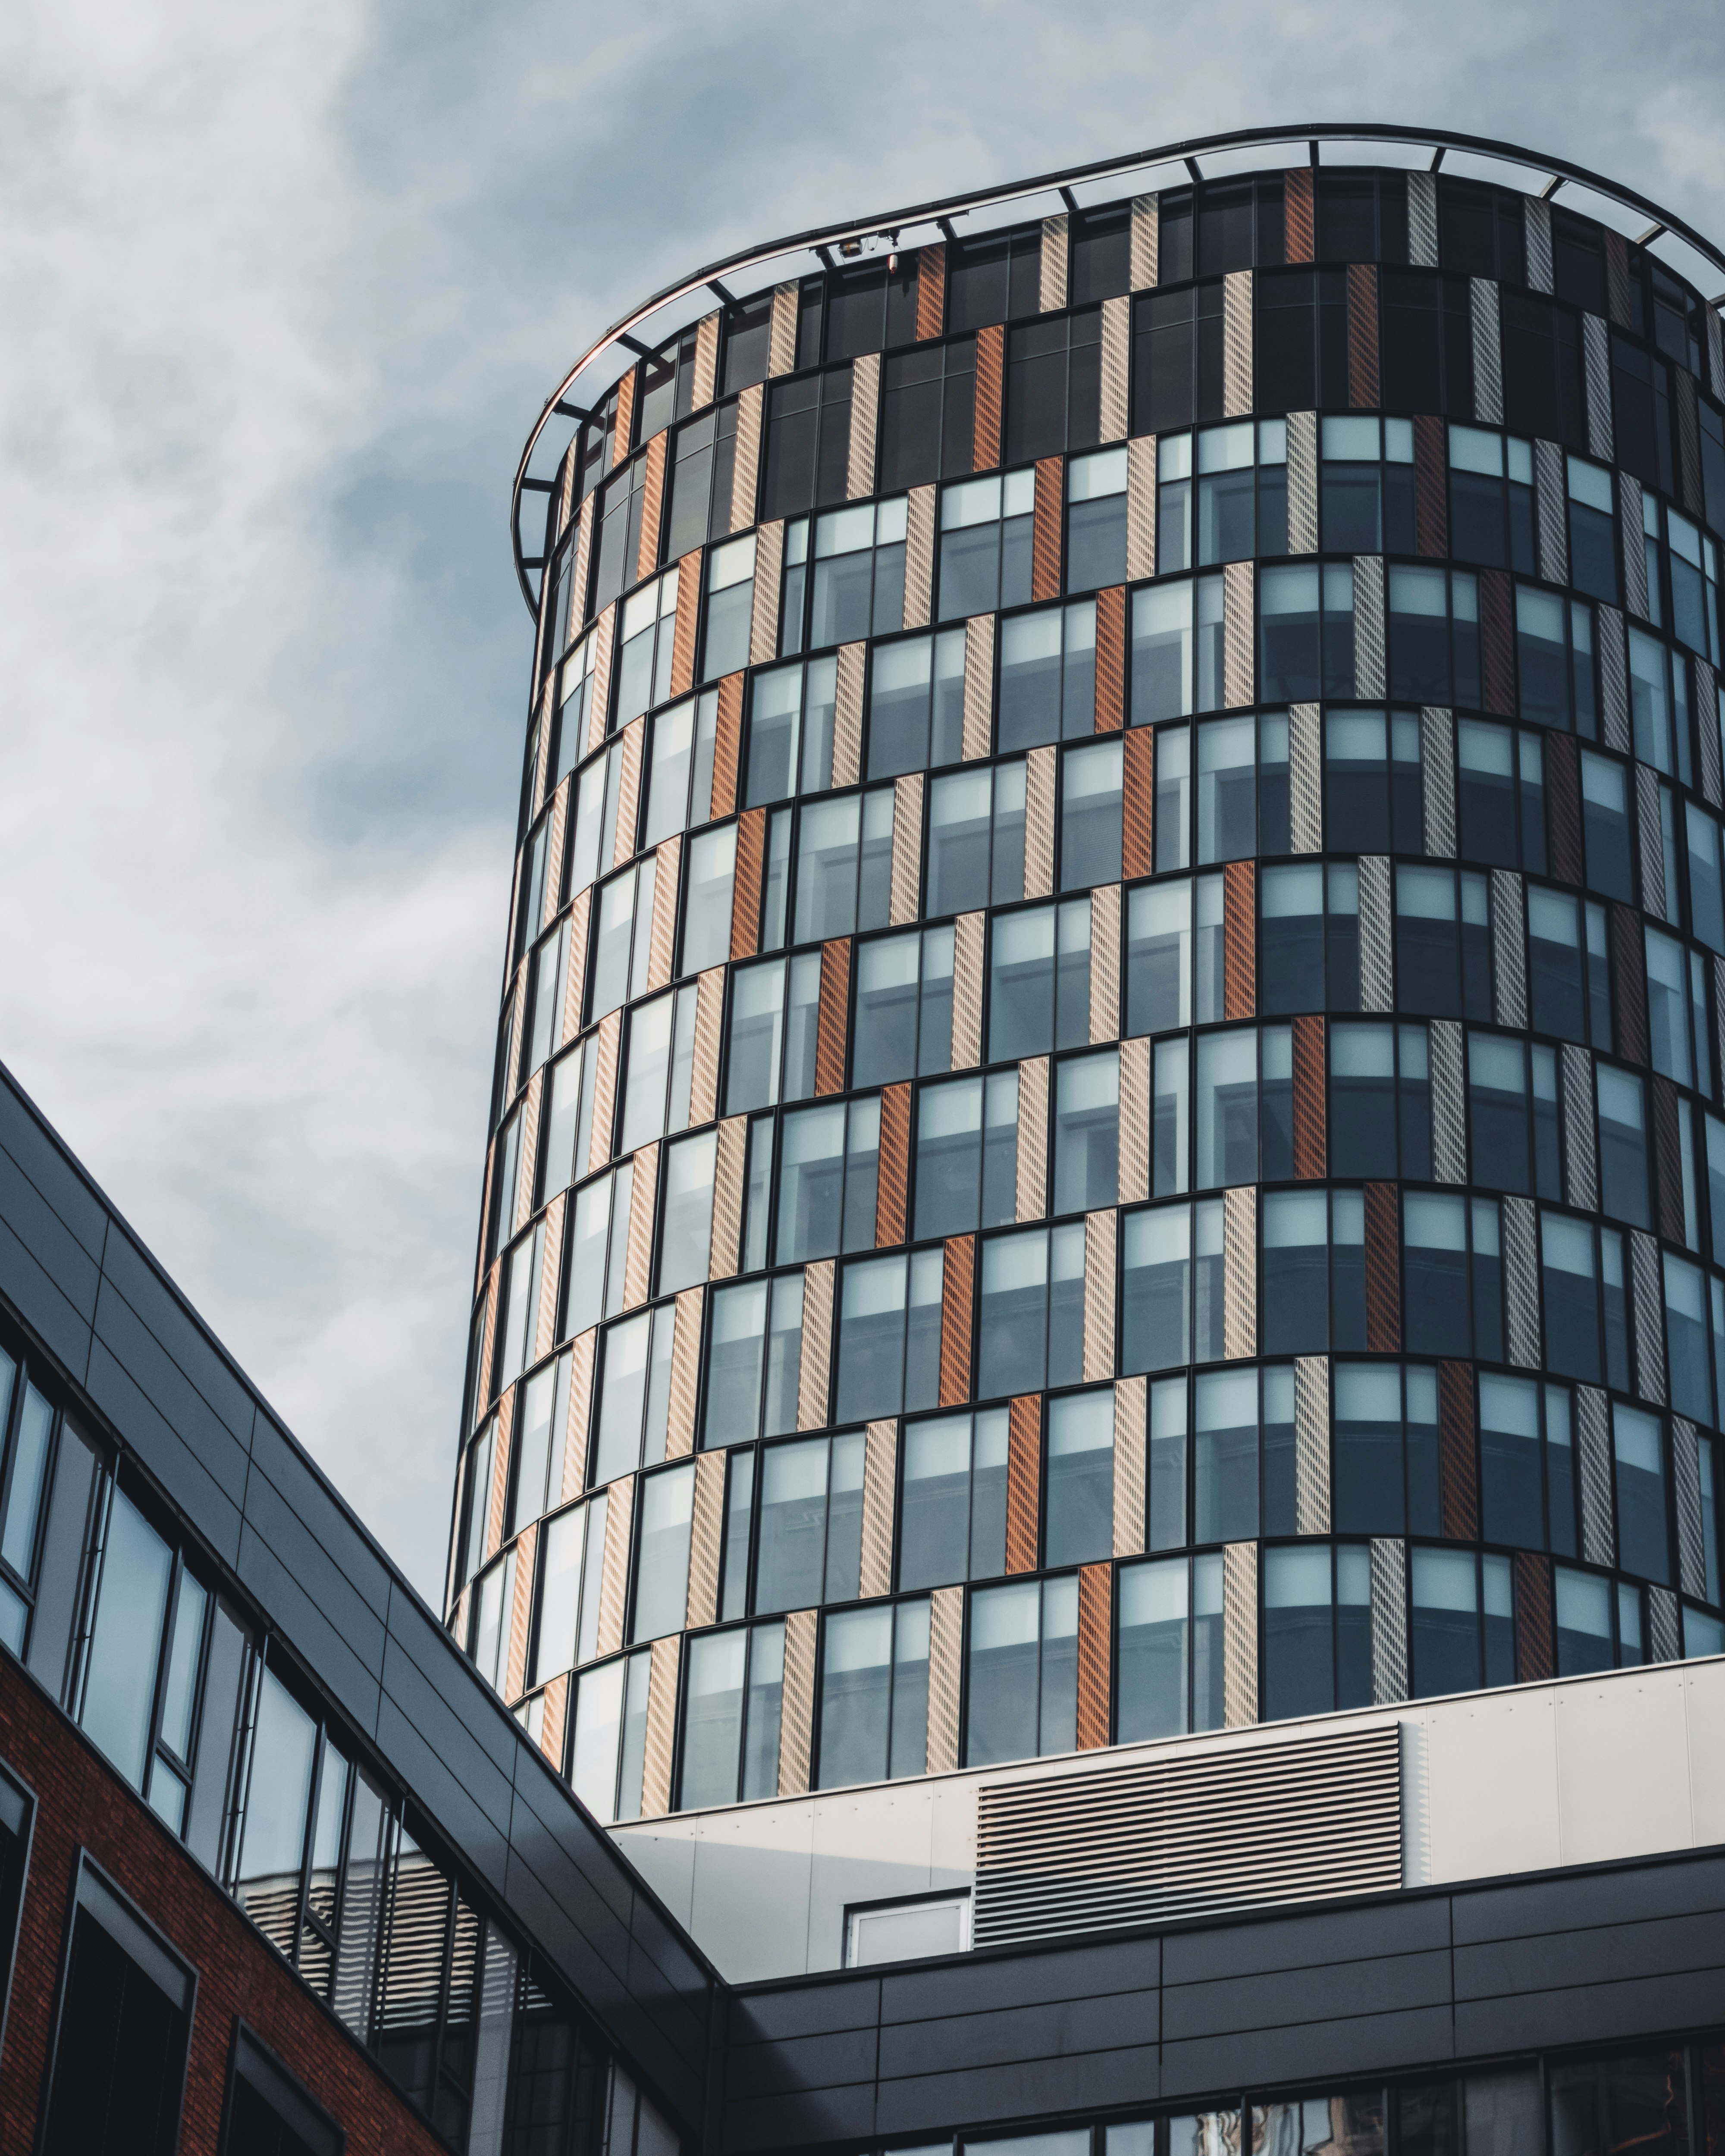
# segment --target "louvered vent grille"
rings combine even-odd
[[[1240,1908],[1395,1889],[1401,1885],[1399,1730],[1392,1727],[1230,1751],[1221,1757],[1188,1757],[980,1788],[973,1938],[976,1947],[1120,1928]]]

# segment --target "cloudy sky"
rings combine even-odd
[[[869,5],[467,6],[395,0],[23,0],[0,18],[0,1055],[417,1584],[434,1599],[441,1578],[530,645],[506,541],[507,488],[524,433],[575,352],[631,301],[691,267],[773,234],[1235,125],[1376,116],[1514,138],[1606,172],[1725,236],[1724,52],[1717,3],[1339,6],[1328,0]]]

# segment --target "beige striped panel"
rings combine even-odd
[[[680,835],[661,840],[654,855],[655,880],[649,941],[647,987],[650,991],[668,986],[672,977],[681,845]]]
[[[567,1673],[552,1680],[543,1690],[543,1709],[539,1742],[541,1752],[555,1773],[562,1774],[570,1678]]]
[[[891,862],[889,925],[896,927],[914,924],[919,917],[920,906],[924,774],[919,773],[901,777],[896,780]]]
[[[530,961],[525,957],[516,971],[511,1014],[511,1029],[506,1065],[506,1078],[504,1091],[505,1100],[513,1098],[518,1085],[525,1023],[526,996]]]
[[[1132,291],[1138,291],[1155,287],[1158,280],[1159,230],[1159,196],[1153,191],[1133,198],[1130,207],[1129,281]]]
[[[495,1136],[487,1148],[485,1169],[482,1186],[481,1223],[488,1223],[490,1218],[493,1186],[500,1165],[501,1137],[500,1133]],[[476,1272],[473,1292],[475,1301],[485,1286],[486,1257],[485,1235],[482,1232],[479,1245]]]
[[[1157,439],[1153,434],[1133,438],[1127,444],[1127,575],[1128,581],[1140,581],[1155,574]]]
[[[1224,278],[1224,321],[1223,383],[1224,418],[1250,416],[1253,407],[1252,297],[1252,272],[1236,270]]]
[[[1237,1543],[1224,1546],[1224,1727],[1249,1727],[1258,1721],[1258,1556],[1256,1543]]]
[[[1116,1263],[1117,1214],[1111,1209],[1087,1214],[1085,1224],[1086,1238],[1083,1365],[1085,1383],[1101,1383],[1115,1374]]]
[[[535,813],[544,798],[548,778],[555,701],[553,680],[548,680],[542,696],[535,756],[535,772],[532,788],[532,797]],[[548,891],[560,888],[560,877],[558,882],[548,884]],[[565,788],[572,787],[572,781],[565,781]]]
[[[693,1452],[704,1290],[699,1286],[680,1291],[675,1301],[675,1317],[670,1383],[665,1452],[666,1459],[685,1457]]]
[[[1129,400],[1129,300],[1124,295],[1105,300],[1101,305],[1101,333],[1099,440],[1105,444],[1126,440],[1127,436]]]
[[[927,627],[932,617],[935,542],[937,487],[932,484],[910,489],[907,498],[904,613],[903,625],[906,630]]]
[[[1112,1553],[1117,1558],[1140,1555],[1145,1549],[1147,1427],[1147,1378],[1139,1375],[1117,1379],[1115,1389],[1112,1527]]]
[[[1224,1353],[1229,1359],[1253,1357],[1256,1351],[1256,1188],[1243,1185],[1224,1192]]]
[[[506,1231],[505,1240],[525,1224],[533,1212],[533,1192],[545,1076],[543,1069],[535,1072],[528,1081],[521,1112],[521,1136],[515,1214]]]
[[[756,520],[757,478],[762,427],[763,387],[758,382],[744,390],[738,398],[735,454],[730,523],[730,531],[735,535],[748,529]]]
[[[987,757],[991,750],[994,648],[994,618],[992,613],[969,617],[965,624],[966,648],[961,747],[963,760],[972,761]]]
[[[624,1267],[624,1310],[638,1311],[654,1289],[654,1205],[660,1185],[660,1150],[657,1143],[643,1146],[634,1158],[634,1178],[629,1183],[629,1254]]]
[[[597,1329],[590,1328],[576,1337],[571,1347],[571,1369],[561,1500],[568,1502],[586,1484]]]
[[[691,1074],[691,1126],[695,1127],[714,1119],[717,1112],[717,1086],[721,1038],[726,968],[721,964],[699,975],[696,988],[696,1010]]]
[[[770,323],[768,373],[771,378],[795,372],[799,286],[795,280],[778,285],[773,289]]]
[[[1030,750],[1026,758],[1026,794],[1024,856],[1024,896],[1027,900],[1051,895],[1054,883],[1055,818],[1057,749],[1051,744]]]
[[[891,1419],[869,1423],[866,1432],[861,1534],[860,1595],[866,1599],[891,1593],[898,1424]]]
[[[560,1193],[547,1208],[540,1297],[532,1352],[535,1361],[549,1353],[555,1344],[562,1243],[566,1223],[568,1193]]]
[[[674,1756],[680,1638],[675,1634],[654,1640],[650,1650],[649,1680],[646,1722],[641,1810],[643,1817],[659,1817],[670,1812]]]
[[[509,1645],[503,1697],[509,1702],[519,1699],[524,1688],[526,1648],[531,1612],[537,1527],[529,1526],[516,1541]]]
[[[691,409],[696,412],[712,403],[716,395],[720,321],[718,311],[700,320],[696,328],[696,347],[691,383]]]
[[[777,654],[783,551],[782,520],[761,526],[757,538],[750,634],[749,664],[757,666],[769,663]]]
[[[740,1266],[748,1123],[747,1116],[740,1116],[720,1123],[717,1134],[710,1253],[709,1277],[716,1281],[734,1278]]]
[[[865,500],[874,493],[881,356],[878,352],[862,355],[854,360],[847,479],[847,497],[852,501]]]
[[[620,737],[620,769],[618,819],[614,844],[613,867],[621,866],[632,858],[635,850],[643,745],[645,721],[644,718],[635,720],[624,729]]]
[[[829,1259],[808,1265],[804,1275],[797,1427],[800,1431],[824,1429],[828,1420],[828,1394],[835,1264]]]
[[[931,1622],[927,1770],[930,1774],[952,1772],[958,1765],[959,1713],[963,1672],[963,1638],[964,1589],[959,1585],[937,1589],[931,1597]]]
[[[1090,1005],[1089,1038],[1092,1044],[1111,1043],[1120,1037],[1120,972],[1122,889],[1118,884],[1093,888],[1091,901]]]
[[[955,1071],[974,1068],[982,1061],[983,980],[986,915],[978,911],[958,916],[954,923],[954,968],[952,1027],[952,1066]]]
[[[1329,1358],[1320,1355],[1295,1358],[1296,1491],[1296,1532],[1301,1534],[1329,1534],[1332,1524],[1330,1461]]]
[[[652,439],[647,449],[643,490],[642,516],[634,572],[637,581],[650,576],[658,562],[665,491],[665,474],[670,435],[663,430]]]
[[[686,1626],[691,1630],[715,1623],[717,1617],[724,1511],[726,1455],[721,1450],[699,1454],[696,1460],[696,1484],[692,1511],[690,1571],[685,1614]]]
[[[600,1658],[615,1652],[623,1644],[635,1477],[628,1474],[608,1485],[602,1564],[596,1652]]]
[[[858,642],[839,647],[837,654],[832,776],[834,788],[857,783],[860,773],[866,644]]]
[[[557,903],[557,896],[562,886],[562,870],[567,833],[568,808],[572,792],[572,776],[559,787],[552,802],[549,819],[543,911],[554,914]],[[542,924],[535,924],[535,934]]]
[[[591,557],[593,531],[596,516],[597,491],[585,497],[578,513],[576,535],[573,546],[572,624],[578,620],[585,603]]]
[[[1122,1205],[1142,1202],[1149,1196],[1151,1044],[1147,1036],[1124,1040],[1121,1045],[1119,1130],[1119,1201]]]
[[[632,367],[617,384],[617,403],[611,455],[611,465],[614,470],[625,463],[629,454],[638,377],[636,370]]]
[[[701,554],[698,547],[685,553],[676,564],[678,583],[673,638],[670,688],[672,696],[685,695],[693,685],[695,653],[699,613]],[[703,820],[707,811],[704,803],[695,820]]]
[[[782,1695],[778,1794],[781,1798],[807,1794],[810,1782],[815,1663],[819,1610],[805,1609],[789,1613],[784,1621],[784,1662]]]
[[[1253,702],[1255,671],[1254,565],[1250,561],[1230,563],[1224,569],[1224,697],[1228,708],[1236,708]]]
[[[1015,1201],[1014,1220],[1023,1224],[1044,1219],[1046,1209],[1048,1101],[1050,1081],[1050,1060],[1046,1056],[1025,1060],[1019,1065]]]
[[[605,737],[617,623],[617,604],[614,601],[600,613],[595,629],[595,654],[587,749],[589,753],[599,748]]]
[[[1070,233],[1068,215],[1062,213],[1042,220],[1040,269],[1040,311],[1044,313],[1060,311],[1066,306],[1069,280]]]
[[[590,1173],[603,1165],[610,1157],[622,1014],[614,1010],[602,1020],[588,1049],[597,1058],[593,1119],[588,1168]]]
[[[491,1467],[491,1486],[487,1496],[487,1520],[483,1557],[487,1562],[501,1550],[509,1476],[511,1433],[519,1389],[518,1384],[506,1391],[500,1402],[495,1419],[495,1433]]]
[[[583,1009],[592,892],[590,886],[578,895],[570,911],[569,945],[564,1001],[558,1045],[567,1045],[580,1031]]]
[[[495,1358],[496,1322],[501,1270],[501,1260],[492,1265],[485,1292],[485,1308],[480,1359],[475,1378],[475,1409],[489,1399],[490,1374]]]

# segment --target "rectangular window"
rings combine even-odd
[[[948,631],[878,644],[873,654],[867,708],[867,778],[876,779],[957,762],[962,759],[967,640],[962,630]]]
[[[1190,1362],[1220,1360],[1223,1353],[1223,1203],[1212,1199],[1192,1205],[1159,1206],[1126,1214],[1123,1237],[1121,1368],[1123,1374],[1178,1368]]]
[[[753,676],[750,688],[750,716],[744,797],[746,807],[778,802],[798,793],[824,792],[830,786],[837,660],[829,658],[784,666]]]
[[[1063,751],[1060,762],[1060,887],[1064,891],[1083,890],[1120,881],[1122,868],[1123,795],[1123,749],[1117,738]],[[1252,721],[1244,721],[1249,741]]]
[[[1440,1530],[1437,1372],[1428,1364],[1337,1363],[1334,1373],[1333,1445],[1333,1522],[1337,1532],[1361,1534],[1437,1536]]]
[[[825,1619],[822,1647],[817,1788],[824,1789],[920,1774],[926,1771],[931,1609],[926,1598],[837,1613]]]
[[[1396,988],[1399,1009],[1422,1015],[1489,1020],[1492,1015],[1488,879],[1483,875],[1462,871],[1459,878],[1450,870],[1398,864],[1395,873]]]
[[[1096,602],[1085,601],[1009,617],[1000,624],[999,674],[997,747],[1003,752],[1060,740],[1087,737],[1095,732]]]
[[[821,963],[818,952],[786,961],[774,960],[736,968],[732,973],[725,1099],[726,1115],[814,1097]]]
[[[1152,292],[1134,301],[1132,328],[1132,427],[1137,434],[1156,434],[1220,419],[1223,415],[1223,285],[1219,280],[1180,290]]]
[[[1027,604],[1030,601],[1034,472],[1024,468],[1000,476],[978,477],[942,490],[938,619],[943,622]]]
[[[1595,1065],[1602,1209],[1610,1217],[1643,1229],[1649,1227],[1647,1129],[1644,1086],[1640,1078],[1601,1061]]]
[[[947,326],[953,331],[969,331],[1038,312],[1042,242],[1040,228],[1033,225],[1012,233],[994,234],[956,245],[951,252],[947,301]]]
[[[1628,1383],[1628,1335],[1622,1239],[1620,1235],[1547,1210],[1541,1217],[1543,1291],[1546,1363],[1553,1373],[1626,1390]]]
[[[993,1397],[1019,1395],[1081,1381],[1083,1374],[1085,1231],[1082,1221],[1051,1229],[1040,1228],[989,1238],[983,1244],[978,1366]]]
[[[1481,1496],[1483,1535],[1490,1542],[1574,1556],[1578,1553],[1576,1476],[1568,1389],[1482,1372],[1479,1380]]]
[[[1081,592],[1122,584],[1126,581],[1127,454],[1123,446],[1070,459],[1066,466],[1067,532],[1064,561],[1067,590]]]
[[[1325,551],[1343,555],[1415,552],[1414,444],[1411,419],[1325,416],[1322,422],[1320,484],[1322,542]],[[1531,571],[1531,521],[1528,526]]]
[[[593,1657],[596,1646],[608,1497],[603,1491],[584,1505],[561,1512],[547,1524],[540,1573],[539,1600],[531,1666],[533,1685],[542,1685],[552,1676]]]
[[[1670,1584],[1671,1572],[1663,1426],[1659,1416],[1614,1402],[1612,1411],[1619,1562],[1626,1571],[1662,1584]]]
[[[1543,754],[1539,736],[1479,721],[1464,720],[1458,722],[1458,809],[1462,857],[1543,875],[1547,869]]]
[[[1420,722],[1415,713],[1331,711],[1324,718],[1325,830],[1329,848],[1337,852],[1418,854],[1424,850]]]
[[[593,1024],[632,997],[646,992],[656,863],[651,857],[600,886],[593,909],[594,918],[588,979],[587,1024]],[[734,850],[734,831],[727,842],[723,833],[711,834],[721,849],[728,843]],[[691,847],[691,891],[695,891],[696,871],[692,863],[696,847]]]
[[[1391,695],[1411,704],[1466,705],[1477,709],[1481,700],[1477,578],[1472,574],[1392,563],[1389,572],[1388,623]]]
[[[1016,901],[1024,896],[1026,766],[1021,760],[938,778],[929,787],[927,911],[932,916],[955,914]]]
[[[1403,1229],[1407,1346],[1414,1353],[1462,1358],[1476,1352],[1486,1359],[1501,1360],[1502,1333],[1501,1260],[1497,1202],[1404,1191],[1403,1198]]]
[[[766,459],[762,521],[778,520],[845,499],[853,394],[853,370],[846,364],[822,373],[772,385],[766,411]]]
[[[1425,1026],[1362,1024],[1331,1026],[1329,1036],[1328,1071],[1329,1086],[1328,1149],[1331,1173],[1338,1178],[1392,1180],[1399,1173],[1409,1180],[1430,1180],[1431,1168],[1431,1131],[1429,1048]]]
[[[597,1391],[598,1412],[593,1477],[596,1483],[605,1483],[641,1466],[655,1464],[665,1457],[675,1311],[669,1302],[610,1326],[604,1333]]]
[[[1515,1681],[1513,1594],[1511,1562],[1504,1557],[1461,1551],[1415,1548],[1411,1553],[1411,1688],[1414,1697],[1439,1696]]]
[[[982,1590],[972,1596],[968,1633],[965,1764],[970,1768],[1073,1749],[1076,1733],[1078,1584],[1076,1574]]]
[[[975,341],[968,336],[942,346],[892,355],[882,368],[879,485],[886,494],[969,473],[974,455]]]
[[[1645,928],[1649,1025],[1653,1069],[1686,1088],[1694,1084],[1690,1034],[1691,1009],[1682,947],[1676,939],[1651,927]]]
[[[813,593],[809,644],[812,649],[850,643],[871,635],[891,634],[903,629],[906,499],[901,495],[888,501],[830,511],[815,520]]]
[[[671,693],[670,681],[680,578],[675,570],[642,587],[624,602],[619,619],[616,665],[618,688],[609,730],[618,733],[652,706],[665,702]]]
[[[851,1041],[851,1083],[856,1086],[890,1083],[947,1070],[951,1064],[954,931],[949,927],[860,942],[856,947],[856,1002]]]
[[[1471,298],[1466,279],[1435,275],[1427,270],[1384,270],[1379,277],[1380,365],[1383,402],[1388,409],[1471,417],[1474,407]]]
[[[1191,1024],[1193,973],[1191,883],[1183,880],[1136,887],[1128,893],[1127,935],[1127,1034],[1131,1036],[1158,1033]]]
[[[1568,506],[1570,579],[1575,588],[1589,596],[1614,606],[1620,603],[1612,476],[1609,470],[1570,454],[1566,460]]]
[[[750,629],[754,588],[756,536],[751,534],[713,547],[706,559],[706,592],[701,679],[710,681],[743,670],[748,663]]]
[[[783,1672],[784,1625],[781,1621],[693,1636],[688,1645],[689,1665],[678,1807],[685,1810],[771,1797],[777,1794]]]
[[[801,812],[798,838],[794,942],[822,940],[888,925],[894,820],[894,793],[891,788],[877,788],[862,794],[849,794],[809,803]]]
[[[1092,448],[1099,439],[1101,357],[1101,309],[1092,306],[1078,309],[1068,316],[1046,316],[1010,331],[1007,339],[1005,392],[1005,459],[1011,464]]]
[[[1319,1543],[1271,1546],[1264,1551],[1262,1713],[1266,1721],[1320,1713],[1371,1703],[1370,1554],[1365,1545]]]
[[[1530,442],[1480,429],[1453,424],[1449,428],[1450,530],[1452,552],[1460,560],[1514,570],[1528,576],[1535,573],[1532,453]],[[1549,439],[1550,429],[1540,430]]]
[[[577,1795],[597,1819],[605,1823],[640,1816],[647,1706],[652,1656],[648,1650],[615,1658],[583,1673],[575,1686],[569,1777]]]
[[[983,1077],[963,1078],[919,1088],[916,1098],[914,1240],[921,1240],[1008,1224],[1015,1218],[1017,1158],[1018,1073],[1011,1069]]]
[[[937,1404],[942,1344],[942,1252],[936,1249],[904,1255],[851,1261],[844,1266],[840,1282],[836,1421],[860,1422],[932,1408]]]
[[[990,932],[989,1061],[1015,1060],[1087,1043],[1089,1036],[1091,906],[1083,899],[995,916]]]
[[[1596,678],[1594,657],[1593,609],[1583,603],[1519,583],[1516,587],[1517,659],[1520,716],[1541,725],[1572,731],[1590,740],[1597,730]]]
[[[774,1261],[793,1264],[875,1247],[880,1127],[880,1098],[878,1095],[802,1109],[783,1117]]]
[[[1223,1726],[1224,1642],[1223,1558],[1217,1553],[1191,1558],[1183,1557],[1121,1566],[1118,1575],[1117,1742],[1123,1743],[1173,1736]]]
[[[757,1612],[765,1614],[856,1599],[860,1591],[865,1435],[859,1430],[764,1448],[761,1456],[761,1502],[754,1603]]]
[[[902,1496],[898,1555],[898,1585],[901,1590],[942,1586],[967,1579],[998,1578],[1005,1570],[1005,1547],[1009,1422],[1007,1409],[997,1408],[906,1424],[903,1435]]]
[[[713,1450],[795,1430],[802,1348],[803,1278],[801,1271],[715,1290],[711,1298],[701,1445]]]
[[[1705,1422],[1712,1421],[1714,1392],[1709,1362],[1709,1334],[1704,1277],[1700,1269],[1666,1252],[1663,1256],[1666,1342],[1671,1405],[1679,1413]]]
[[[1142,725],[1220,708],[1224,705],[1224,579],[1217,574],[1146,588],[1133,593],[1131,629],[1131,724]],[[1282,701],[1286,692],[1266,689],[1266,701]],[[1266,572],[1266,584],[1271,578],[1287,572]]]
[[[1530,979],[1534,1028],[1583,1044],[1589,1041],[1609,1053],[1611,1044],[1609,981],[1604,908],[1543,887],[1530,885],[1527,892]]]
[[[1119,1050],[1110,1050],[1065,1060],[1055,1065],[1055,1213],[1067,1214],[1111,1208],[1117,1203],[1118,1184]]]
[[[1048,1404],[1046,1481],[1043,1508],[1044,1563],[1053,1567],[1106,1560],[1111,1555],[1114,1449],[1114,1396],[1111,1386],[1051,1399]]]

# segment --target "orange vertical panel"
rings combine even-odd
[[[976,342],[976,376],[973,471],[991,471],[1000,463],[1004,396],[1004,331],[997,324],[978,331]]]
[[[570,1676],[566,1673],[557,1677],[543,1689],[544,1705],[540,1738],[541,1753],[555,1772],[562,1774]]]
[[[1153,869],[1153,817],[1154,793],[1153,734],[1148,727],[1127,729],[1123,743],[1123,784],[1122,877],[1128,880],[1150,875]]]
[[[673,696],[685,694],[692,687],[698,616],[701,557],[699,548],[682,557],[677,565],[678,587],[673,645],[670,690]]]
[[[651,574],[658,562],[665,491],[665,475],[669,435],[663,431],[654,438],[647,449],[644,490],[643,516],[636,565],[636,579],[644,579]]]
[[[1523,1682],[1548,1679],[1555,1674],[1551,1563],[1543,1553],[1517,1552],[1514,1559],[1515,1615],[1517,1681]]]
[[[1014,1397],[1009,1406],[1006,1542],[1006,1568],[1009,1574],[1034,1571],[1039,1567],[1041,1401],[1040,1395]]]
[[[1417,552],[1423,557],[1441,557],[1448,552],[1447,521],[1447,461],[1444,419],[1436,414],[1416,414],[1414,418],[1415,485],[1415,534]]]
[[[1289,264],[1310,264],[1315,258],[1315,233],[1314,176],[1310,166],[1289,169],[1285,175],[1285,259]]]
[[[754,956],[758,946],[767,810],[763,808],[747,811],[738,819],[729,956],[733,961]]]
[[[1106,1747],[1110,1738],[1111,1610],[1112,1566],[1106,1562],[1085,1565],[1080,1568],[1077,1663],[1076,1748],[1082,1750]]]
[[[710,815],[716,819],[732,814],[735,808],[741,742],[743,675],[740,673],[726,676],[719,682]]]
[[[911,1121],[911,1086],[907,1081],[886,1087],[881,1095],[875,1239],[876,1248],[891,1247],[906,1241]]]
[[[1484,706],[1489,713],[1511,717],[1516,714],[1513,606],[1511,579],[1506,572],[1486,568],[1479,570],[1482,680]]]
[[[546,1209],[544,1247],[539,1308],[536,1316],[531,1359],[536,1360],[548,1353],[556,1343],[557,1306],[561,1281],[562,1245],[568,1195],[566,1191],[554,1198]]]
[[[1229,862],[1224,870],[1224,1018],[1229,1020],[1250,1019],[1255,1013],[1255,865],[1249,861]]]
[[[1442,1361],[1439,1365],[1441,1532],[1446,1538],[1475,1541],[1479,1536],[1478,1481],[1475,1432],[1473,1368],[1467,1361]]]
[[[1389,1183],[1368,1183],[1364,1187],[1365,1249],[1368,1347],[1371,1353],[1397,1353],[1400,1347],[1399,1297],[1399,1263],[1397,1185]]]
[[[1547,789],[1550,869],[1553,879],[1571,886],[1579,886],[1583,880],[1582,817],[1578,751],[1574,736],[1551,731],[1544,735],[1543,743]]]
[[[844,1091],[851,939],[843,937],[827,942],[822,948],[816,1053],[816,1096],[829,1096]]]
[[[917,297],[916,335],[919,342],[940,336],[943,329],[946,252],[943,243],[921,248],[917,263]]]
[[[627,726],[619,738],[621,746],[618,814],[612,866],[624,865],[635,852],[640,799],[641,776],[645,721],[643,716]]]
[[[612,465],[614,469],[626,461],[629,453],[637,377],[637,370],[632,368],[618,384],[618,401],[613,449]]]
[[[971,1398],[972,1338],[976,1253],[976,1237],[968,1235],[947,1239],[943,1250],[942,1336],[938,1405],[961,1405]]]
[[[1096,733],[1122,731],[1125,721],[1126,683],[1126,592],[1122,585],[1101,590],[1096,596],[1094,726]]]
[[[1327,1131],[1325,1020],[1322,1016],[1307,1015],[1292,1019],[1293,1168],[1296,1179],[1322,1179],[1327,1173]]]
[[[1034,468],[1032,567],[1032,599],[1037,603],[1059,598],[1061,587],[1061,543],[1064,458],[1054,456],[1037,459]]]
[[[1368,264],[1353,264],[1347,269],[1349,403],[1356,409],[1376,409],[1380,401],[1377,266]]]
[[[519,1699],[525,1686],[525,1665],[533,1591],[536,1527],[531,1526],[518,1537],[504,1697],[507,1702]]]
[[[486,1561],[496,1555],[501,1547],[509,1476],[511,1434],[519,1386],[515,1386],[505,1394],[498,1408],[492,1465],[492,1486],[488,1496],[488,1514],[484,1553]]]

